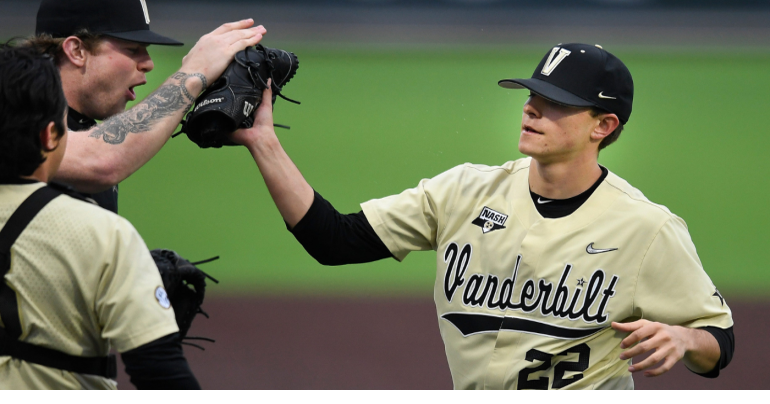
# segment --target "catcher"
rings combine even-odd
[[[183,43],[150,30],[150,11],[146,1],[126,0],[41,0],[36,19],[36,35],[26,40],[26,45],[51,55],[62,79],[68,112],[65,124],[69,131],[69,144],[55,178],[84,193],[104,209],[118,213],[118,184],[148,162],[166,142],[197,95],[221,75],[237,51],[259,42],[266,32],[263,26],[254,27],[251,19],[225,24],[201,38],[182,61],[181,68],[153,93],[129,110],[125,110],[128,102],[136,99],[136,88],[146,83],[146,75],[155,68],[147,49],[148,45],[179,46]],[[183,338],[202,301],[205,275],[187,261],[159,253],[154,253],[167,290],[180,290],[180,296],[169,293]],[[187,290],[178,287],[179,281]]]
[[[186,301],[176,317],[194,316],[202,299],[205,282],[193,266],[169,252],[158,252],[169,265],[166,277],[177,286],[176,296],[169,297],[146,244],[127,220],[98,206],[72,190],[49,182],[55,176],[64,157],[69,135],[66,129],[67,107],[58,71],[51,59],[27,48],[10,48],[3,45],[0,49],[0,207],[0,377],[0,389],[115,389],[116,358],[108,353],[112,348],[120,352],[131,382],[139,389],[196,389],[200,387],[183,354],[172,302]],[[182,322],[182,335],[189,327],[189,319]],[[197,289],[186,290],[185,279]]]

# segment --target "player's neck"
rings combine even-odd
[[[530,166],[529,177],[530,191],[549,199],[567,199],[576,196],[589,189],[601,176],[602,172],[595,158],[575,159],[569,161],[559,162],[542,163],[533,158]]]
[[[44,157],[45,159],[30,176],[21,176],[21,178],[47,183],[52,180],[58,170],[61,159],[61,154],[57,154],[54,152],[43,152]]]
[[[68,107],[84,115],[88,116],[88,113],[82,100],[86,98],[85,94],[79,91],[82,87],[80,81],[82,80],[81,75],[78,71],[72,69],[67,66],[60,67],[60,73],[62,81],[62,86],[65,97],[67,101]]]
[[[49,179],[53,177],[50,172],[49,167],[45,167],[45,163],[43,163],[29,176],[22,176],[21,178],[43,182],[48,183]]]

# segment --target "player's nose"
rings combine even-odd
[[[151,58],[149,54],[145,49],[143,54],[141,55],[140,59],[137,64],[137,69],[145,73],[152,71],[154,68],[154,63]]]
[[[524,105],[523,109],[523,113],[527,115],[532,118],[539,118],[541,114],[540,110],[538,109],[536,104],[534,101],[535,96],[530,96]]]

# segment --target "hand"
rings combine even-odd
[[[661,362],[663,364],[657,368],[644,372],[644,376],[651,377],[658,376],[670,370],[687,353],[691,339],[689,334],[695,330],[677,326],[672,326],[661,323],[644,320],[640,320],[630,323],[620,323],[614,322],[610,325],[617,331],[632,333],[621,341],[620,348],[625,349],[632,346],[620,355],[620,359],[625,360],[655,350],[652,355],[638,363],[629,366],[628,370],[635,373],[645,370]]]
[[[246,146],[251,149],[260,139],[270,135],[275,136],[274,132],[272,108],[272,100],[271,79],[267,80],[267,88],[263,91],[261,104],[254,113],[254,125],[250,128],[240,129],[229,136],[232,142]]]
[[[202,73],[211,85],[224,71],[233,59],[235,54],[249,46],[253,46],[259,43],[266,31],[263,26],[252,27],[254,19],[248,19],[225,24],[210,33],[203,36],[183,59],[181,71],[189,74]]]

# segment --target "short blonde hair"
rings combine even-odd
[[[24,39],[19,45],[33,48],[39,52],[48,54],[52,56],[59,67],[65,56],[63,49],[63,43],[66,38],[55,38],[48,34],[40,34]],[[80,29],[72,35],[78,37],[82,42],[85,49],[93,54],[104,39],[103,35],[91,33],[88,29]]]

